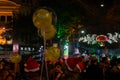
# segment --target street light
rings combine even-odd
[[[86,32],[83,30],[81,30],[81,34],[84,34]]]

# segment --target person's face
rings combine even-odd
[[[13,80],[13,78],[14,77],[10,76],[6,79],[9,80]]]
[[[117,66],[119,69],[120,71],[120,64],[117,65]]]
[[[56,69],[56,73],[57,72],[61,71],[61,66],[59,65],[57,65],[55,69]]]

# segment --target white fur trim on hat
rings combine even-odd
[[[78,64],[75,66],[80,70],[78,71],[82,72],[81,69]]]
[[[25,68],[25,70],[24,68],[25,72],[34,72],[39,70],[41,68],[37,67],[39,68],[31,69],[29,70]]]
[[[74,70],[70,68],[67,62],[67,59],[65,59],[65,63],[68,69],[68,70],[72,71]]]

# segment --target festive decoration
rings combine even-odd
[[[39,66],[40,66],[38,62],[31,57],[28,57],[28,58],[25,63],[24,66],[26,67],[24,68],[25,72],[34,72],[39,70],[40,69]]]
[[[104,42],[108,40],[108,37],[105,35],[99,35],[96,37],[96,41],[99,42],[100,42],[100,46],[104,46],[105,45]]]
[[[96,34],[87,34],[86,36],[82,37],[79,38],[79,42],[83,42],[89,44],[96,44],[97,43],[96,38],[98,35]],[[116,43],[117,43],[120,38],[120,34],[116,32],[114,34],[110,33],[106,33],[108,34],[104,36],[107,36],[108,40],[105,42],[111,43],[109,44]]]
[[[42,29],[40,28],[44,27],[49,24],[51,25],[52,23],[52,15],[47,9],[41,8],[42,9],[38,9],[38,10],[34,12],[33,17],[33,22],[35,26],[36,27]]]
[[[64,47],[64,59],[67,59],[68,58],[69,48],[68,50],[69,46],[69,42],[67,41],[66,40]]]
[[[52,61],[52,62],[58,60],[60,56],[60,52],[59,48],[55,47],[51,46],[53,47],[49,47],[46,53],[46,59]]]
[[[21,55],[18,54],[18,53],[14,53],[10,55],[10,58],[11,62],[15,63],[19,63],[20,62],[22,58]]]
[[[96,41],[100,42],[104,42],[108,40],[108,37],[105,35],[99,35],[96,37]]]
[[[53,38],[56,32],[56,30],[53,24],[54,23],[57,21],[55,19],[55,22],[53,18],[57,19],[55,18],[57,18],[54,12],[53,11],[53,10],[45,8],[41,8],[37,10],[36,10],[33,15],[33,22],[36,28],[37,26],[38,30],[38,35],[42,36],[45,40],[47,40]]]
[[[41,29],[41,35],[43,38],[47,40],[53,38],[55,36],[56,30],[54,26],[52,25],[47,25],[46,27],[42,28]]]
[[[79,42],[87,42],[89,44],[93,44],[97,43],[97,40],[96,42],[95,37],[98,35],[94,34],[93,35],[87,34],[86,36],[82,37],[79,38]]]
[[[5,29],[1,28],[0,29],[0,43],[1,45],[5,45],[7,40],[6,39],[3,35],[6,31]]]
[[[44,59],[42,65],[41,74],[40,79],[42,79],[42,77],[43,67],[46,62],[47,61],[44,61],[46,57],[50,59],[49,60],[53,61],[57,59],[59,56],[60,51],[59,50],[54,48],[48,49],[47,53],[45,53],[46,45],[46,40],[49,40],[54,37],[54,36],[56,32],[56,30],[54,26],[53,25],[53,21],[52,23],[53,19],[53,16],[56,16],[52,14],[49,10],[45,8],[40,8],[42,9],[38,9],[33,15],[33,21],[34,25],[38,28],[38,35],[42,34],[40,35],[43,37],[44,43],[44,54],[43,55]],[[47,67],[45,64],[47,77],[48,80],[48,73],[47,70],[48,72]],[[46,54],[48,55],[50,56],[46,56]]]
[[[5,27],[0,27],[0,44],[3,45],[8,44],[12,44],[11,34],[10,36],[7,32],[7,31],[12,30],[11,28],[7,29],[3,28]]]
[[[1,45],[5,45],[7,42],[6,38],[4,36],[0,36],[0,43]]]

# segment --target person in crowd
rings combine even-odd
[[[120,80],[120,58],[118,58],[116,64],[117,65],[114,65],[110,71],[109,78],[108,80]]]
[[[57,62],[56,64],[55,62],[55,67],[54,68],[50,70],[49,75],[50,80],[62,80],[63,75],[64,77],[63,73],[61,65],[62,66],[60,63],[61,62]]]
[[[5,77],[5,80],[16,80],[14,78],[16,77],[10,73]]]
[[[91,62],[89,66],[88,67],[87,69],[86,67],[86,74],[87,80],[103,80],[102,70],[98,64],[98,59],[96,57],[92,57],[94,58],[91,58]]]
[[[111,60],[107,57],[102,57],[102,59],[99,63],[100,66],[102,70],[103,78],[105,80],[109,77],[109,72],[111,68],[110,61]]]

